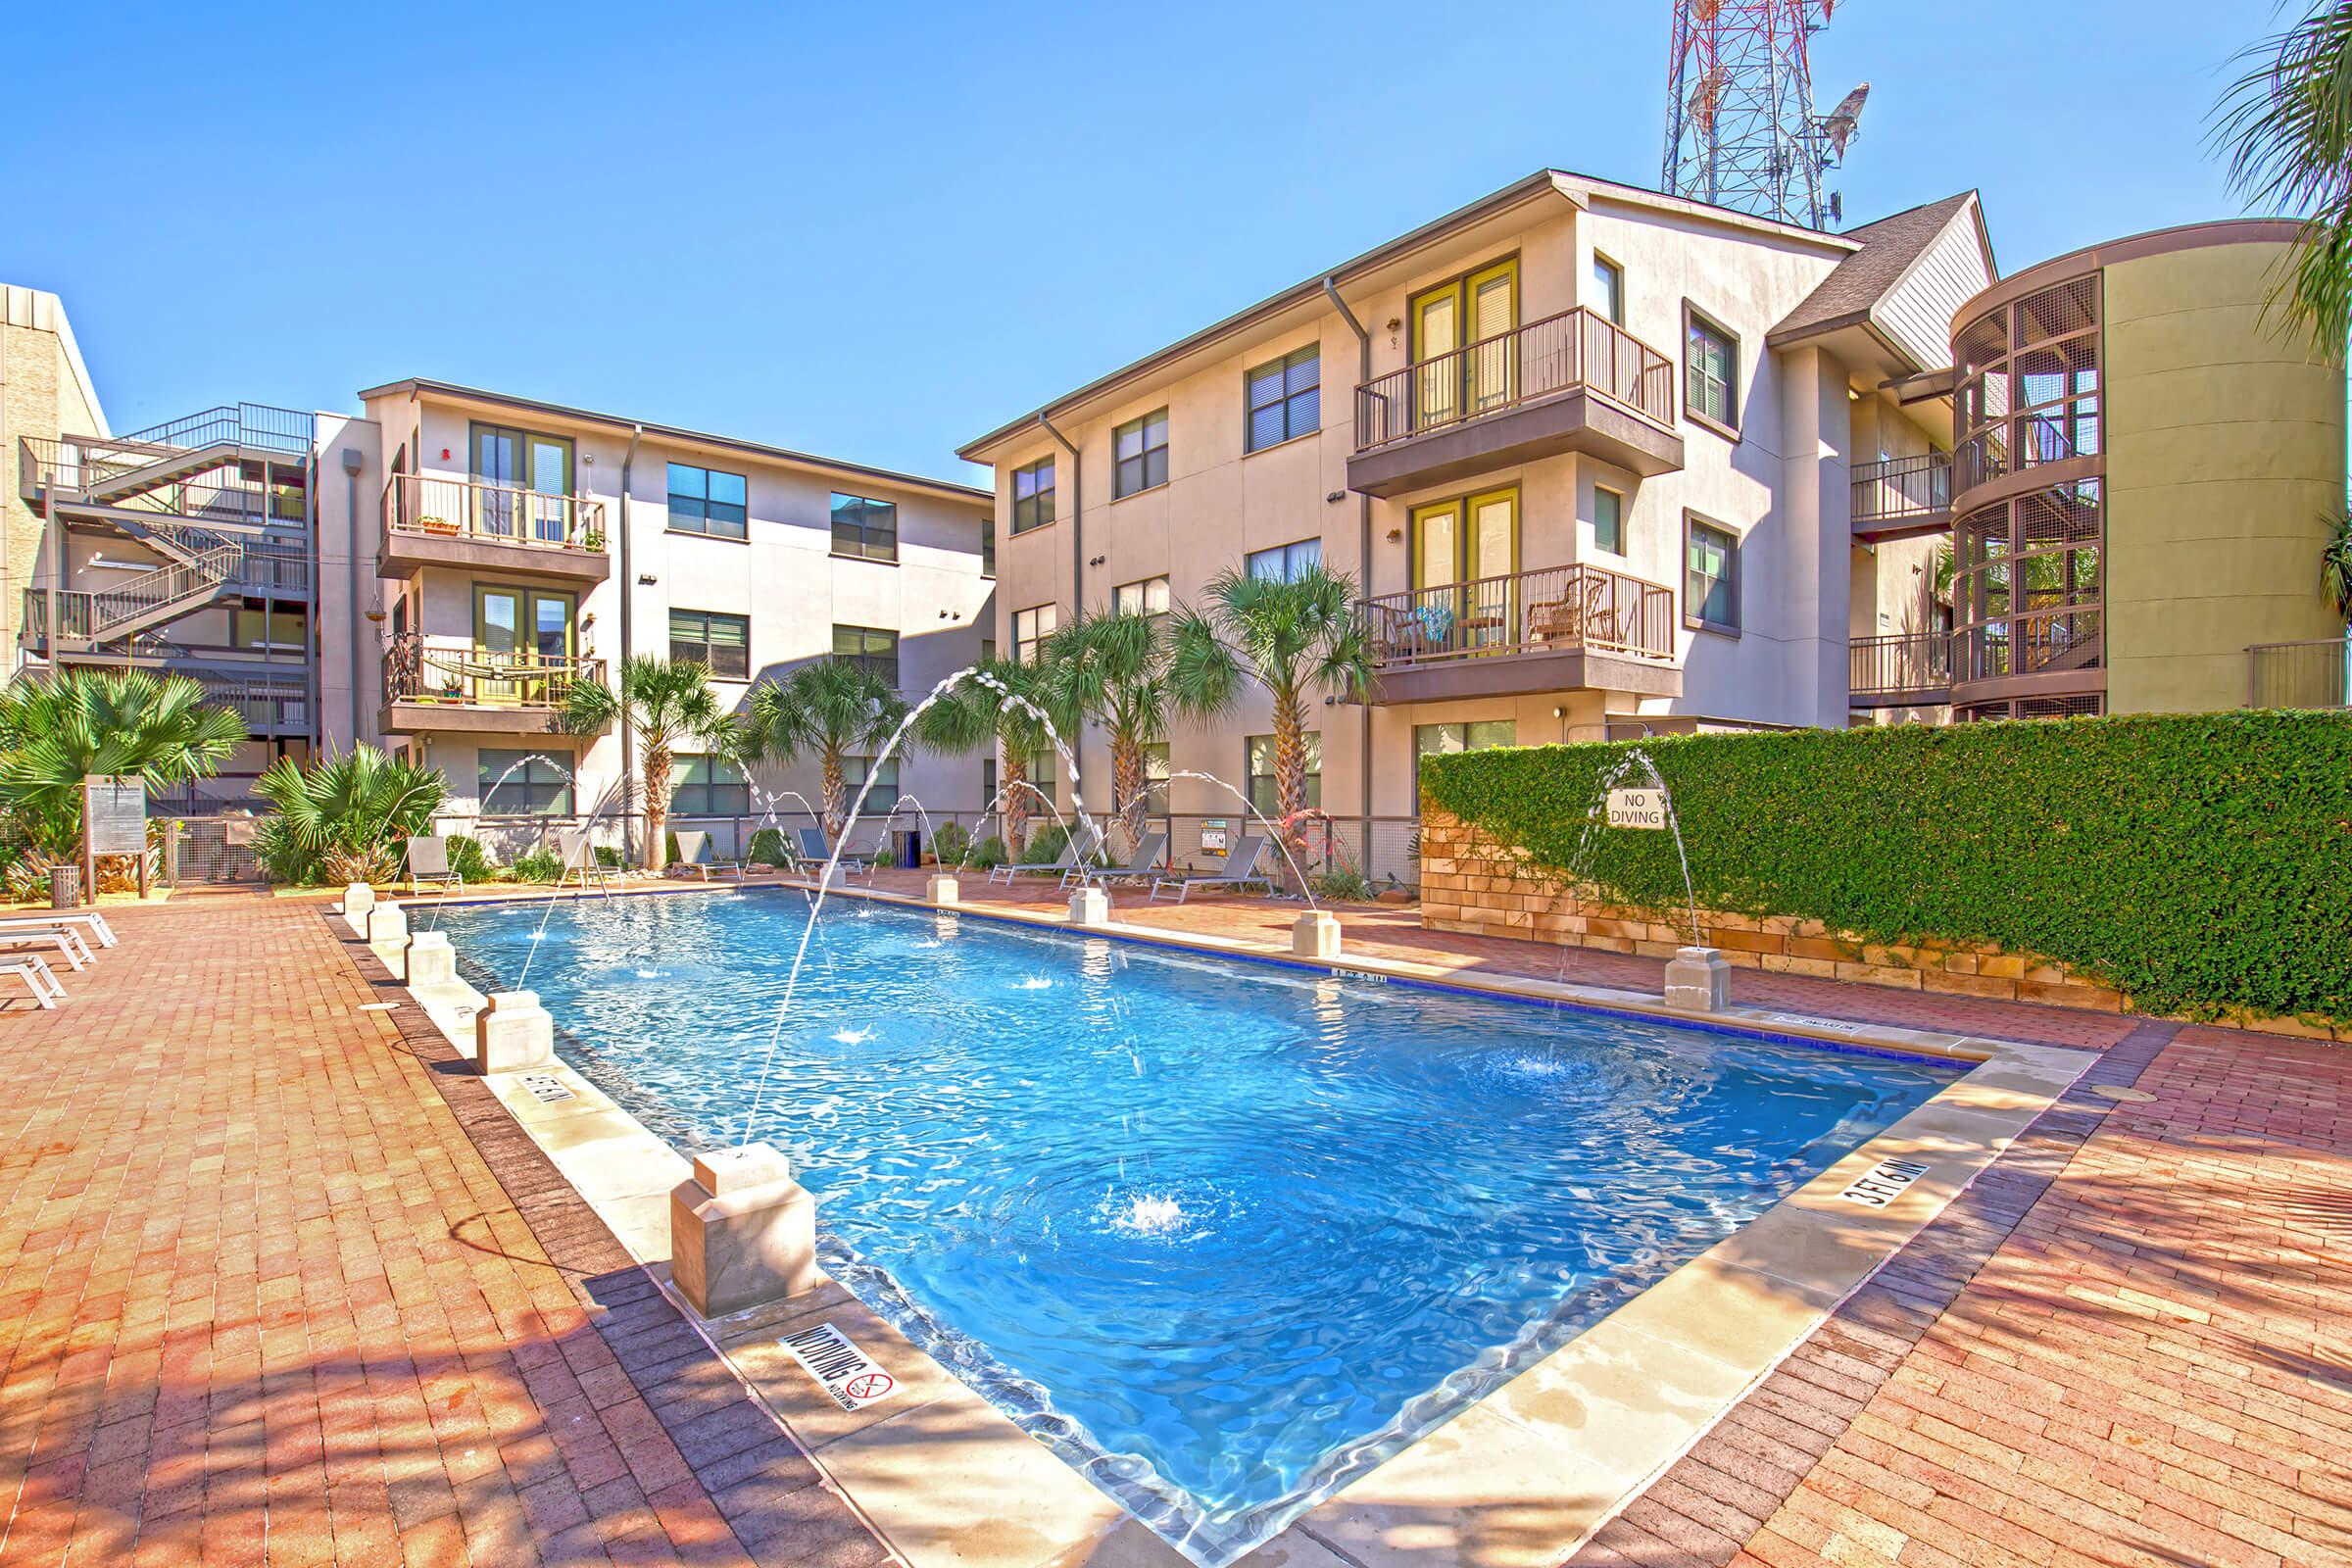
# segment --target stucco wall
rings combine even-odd
[[[2343,625],[2318,592],[2318,554],[2345,498],[2345,379],[2341,366],[2322,363],[2264,311],[2286,250],[2278,244],[2238,243],[2173,251],[2113,264],[2105,271],[2106,463],[2109,492],[2107,589],[2108,708],[2111,712],[2186,711],[2241,707],[2247,699],[2249,644],[2340,636]]]

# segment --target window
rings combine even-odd
[[[570,814],[573,810],[571,781],[552,762],[528,750],[477,749],[478,795],[483,815]]]
[[[1058,803],[1059,785],[1059,760],[1057,754],[1049,746],[1028,754],[1024,762],[1026,782],[1038,791],[1048,802]],[[1020,790],[1034,808],[1039,797]]]
[[[1026,664],[1038,662],[1043,643],[1057,627],[1057,606],[1049,604],[1016,612],[1013,616],[1014,658],[1016,662]]]
[[[1625,499],[1622,493],[1606,487],[1596,486],[1594,491],[1593,525],[1595,548],[1614,554],[1623,554],[1625,549],[1624,526],[1624,511]]]
[[[876,765],[870,758],[844,758],[843,775],[848,787],[846,800],[855,803],[870,772],[874,781],[870,792],[864,799],[862,815],[886,814],[899,800],[898,763],[895,758]]]
[[[1016,535],[1053,522],[1055,516],[1055,461],[1050,457],[1014,469],[1012,475],[1011,532]]]
[[[1595,252],[1592,263],[1593,298],[1589,302],[1593,310],[1618,325],[1624,325],[1624,281],[1622,268]]]
[[[995,521],[992,514],[981,520],[981,573],[984,578],[994,578],[997,572],[996,560],[996,540]]]
[[[669,613],[669,658],[673,661],[693,661],[705,663],[716,679],[749,679],[748,617],[743,615],[673,609]]]
[[[898,542],[896,505],[889,502],[836,493],[831,498],[832,554],[892,564],[898,561]]]
[[[1248,737],[1246,759],[1249,798],[1253,808],[1268,819],[1277,819],[1277,784],[1275,774],[1275,740],[1271,734]],[[1320,772],[1321,760],[1319,731],[1302,735],[1304,758],[1303,806],[1319,808],[1321,803]]]
[[[983,811],[993,811],[1002,804],[997,799],[999,791],[999,763],[993,756],[982,760],[981,807]]]
[[[1687,558],[1685,595],[1685,624],[1737,633],[1740,627],[1739,538],[1727,530],[1691,517],[1687,519]]]
[[[994,638],[983,638],[980,644],[980,658],[983,662],[991,662],[997,659],[998,644]]]
[[[1739,350],[1737,337],[1686,304],[1686,413],[1693,418],[1726,433],[1736,434],[1738,415]]]
[[[1319,345],[1311,345],[1250,370],[1247,376],[1247,451],[1253,452],[1316,431],[1320,425]]]
[[[1146,787],[1146,814],[1152,817],[1165,817],[1169,810],[1169,782],[1171,769],[1170,747],[1166,742],[1147,744],[1144,749]]]
[[[672,463],[667,465],[668,523],[670,529],[743,540],[747,535],[748,480],[741,474]]]
[[[1250,553],[1246,558],[1246,569],[1249,576],[1295,580],[1309,568],[1320,565],[1321,538],[1311,538],[1287,545]]]
[[[308,648],[308,639],[305,612],[297,609],[253,609],[238,607],[230,610],[230,642],[233,647],[246,650],[275,649],[280,650]]]
[[[1416,725],[1414,733],[1417,781],[1420,758],[1453,755],[1468,751],[1512,747],[1517,744],[1515,719],[1494,720]]]
[[[1122,498],[1168,482],[1168,410],[1164,408],[1119,426],[1113,431],[1114,499]]]
[[[1137,582],[1121,585],[1113,590],[1113,613],[1163,616],[1170,612],[1170,580],[1165,574]]]
[[[899,634],[893,631],[866,627],[835,625],[833,629],[832,653],[836,659],[861,666],[876,676],[894,691],[899,687]]]
[[[710,757],[682,755],[676,758],[670,812],[673,817],[749,815],[751,811],[751,786],[738,767]]]

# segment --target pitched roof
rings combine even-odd
[[[1970,190],[1901,212],[1846,231],[1844,238],[1861,242],[1862,249],[1843,259],[1768,335],[1768,343],[1775,348],[1867,320],[1873,308],[1887,296],[1919,258],[1964,210],[1976,202],[1977,192]]]

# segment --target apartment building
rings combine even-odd
[[[23,626],[23,589],[30,583],[44,537],[46,523],[27,493],[24,441],[52,441],[68,431],[104,436],[110,427],[62,303],[55,293],[0,283],[0,473],[7,481],[0,489],[0,644],[11,675],[23,662],[17,645]]]
[[[1282,572],[1313,559],[1360,586],[1377,675],[1368,699],[1324,706],[1310,799],[1369,834],[1376,863],[1397,856],[1416,806],[1416,757],[1430,751],[1717,727],[1846,724],[1856,714],[1931,707],[1854,688],[1856,643],[1941,629],[1936,547],[1949,514],[1855,517],[1856,496],[1916,489],[1951,440],[1948,322],[1996,273],[1977,196],[1968,192],[1839,234],[1823,233],[1548,169],[1273,296],[987,433],[960,454],[994,467],[1000,559],[998,642],[1016,651],[1080,611],[1195,600],[1219,569]],[[1175,725],[1162,767],[1208,771],[1267,797],[1270,715],[1260,705],[1215,726]],[[1179,821],[1236,809],[1214,785],[1176,778],[1164,804]],[[1101,747],[1089,744],[1081,767],[1104,777]]]

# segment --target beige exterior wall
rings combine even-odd
[[[18,640],[23,621],[22,590],[34,585],[44,565],[41,558],[44,523],[22,495],[20,437],[53,440],[65,434],[105,435],[111,432],[60,299],[53,293],[0,283],[0,680],[14,674],[24,662]]]
[[[2288,250],[2275,243],[2207,244],[2116,263],[2105,269],[2106,460],[2108,482],[2108,710],[2116,713],[2224,710],[2247,702],[2249,644],[2340,637],[2343,624],[2319,592],[2317,561],[2331,521],[2345,502],[2345,377],[2343,368],[2315,359],[2299,336],[2264,315]]]

